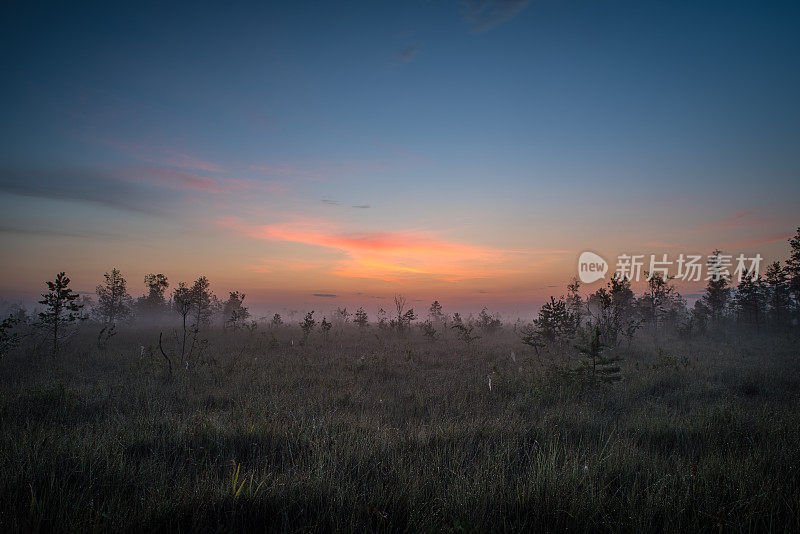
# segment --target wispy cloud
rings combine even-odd
[[[124,174],[128,179],[145,182],[178,191],[185,191],[200,192],[208,194],[214,194],[231,193],[244,190],[277,192],[285,190],[287,184],[284,182],[248,179],[244,178],[214,177],[202,176],[198,174],[161,167],[141,167],[127,170]]]
[[[723,248],[727,250],[731,250],[754,247],[783,241],[787,241],[794,235],[787,233],[780,233],[753,239],[723,244]]]
[[[353,208],[362,209],[366,209],[370,208],[370,205],[368,204],[362,204],[360,205],[356,205],[350,206]]]
[[[695,232],[703,232],[729,230],[756,223],[753,219],[753,216],[757,213],[753,210],[742,210],[729,217],[724,219],[703,224],[694,229]]]
[[[198,191],[209,193],[218,193],[220,189],[219,184],[210,178],[187,172],[166,168],[140,168],[132,171],[133,175],[137,178],[145,181],[172,189]]]
[[[187,170],[220,173],[228,172],[222,165],[167,147],[156,147],[143,144],[130,143],[112,139],[98,139],[98,143],[111,147],[116,150],[130,155],[144,162]]]
[[[468,0],[465,2],[464,13],[465,18],[472,26],[472,31],[478,33],[487,31],[496,27],[501,24],[514,18],[526,8],[529,4],[531,0]]]
[[[0,192],[20,196],[58,200],[83,201],[132,212],[150,214],[159,213],[160,200],[156,199],[134,184],[118,179],[111,173],[105,173],[97,170],[64,168],[62,169],[0,169]]]
[[[337,296],[336,294],[326,293],[315,293],[311,295],[315,297],[330,298],[336,298]]]
[[[400,64],[407,63],[413,60],[418,53],[420,49],[419,45],[416,44],[409,46],[402,49],[397,52],[394,57],[394,64]]]
[[[165,156],[161,161],[162,164],[183,169],[196,170],[217,173],[223,173],[227,170],[220,165],[212,162],[203,160],[187,154],[170,149],[164,149]]]
[[[337,206],[340,205],[339,201],[327,198],[323,198],[322,200],[321,198],[321,202],[325,203],[325,204]]]
[[[23,235],[29,235],[53,237],[67,237],[78,238],[99,239],[97,238],[119,239],[119,236],[107,233],[95,231],[71,231],[63,229],[24,226],[12,224],[0,224],[0,233],[9,233]]]
[[[248,169],[262,173],[269,176],[290,177],[315,178],[320,177],[319,172],[302,169],[286,164],[268,165],[270,164],[263,164],[259,165],[249,165]]]

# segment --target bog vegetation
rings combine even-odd
[[[654,272],[642,294],[635,294],[628,279],[613,276],[607,285],[586,295],[576,280],[561,297],[551,297],[531,321],[506,322],[485,308],[478,316],[461,317],[435,300],[426,311],[412,309],[402,295],[372,318],[363,308],[321,316],[313,309],[297,317],[252,318],[243,292],[233,291],[220,300],[205,277],[172,285],[163,273],[145,276],[145,294],[135,300],[121,271],[109,270],[91,300],[74,293],[65,272],[48,281],[35,315],[20,306],[7,311],[0,334],[0,530],[230,530],[243,529],[381,531],[600,530],[800,530],[800,353],[800,228],[787,261],[773,263],[760,278],[748,273],[732,286],[726,278],[710,279],[705,293],[690,309],[670,280]]]

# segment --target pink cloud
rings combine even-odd
[[[757,239],[726,244],[723,248],[728,249],[746,248],[769,244],[784,241],[788,241],[792,236],[792,234],[781,233],[783,234],[768,236],[761,238],[757,238]]]
[[[112,139],[96,139],[101,144],[109,146],[119,151],[132,155],[141,160],[151,163],[188,170],[202,171],[216,173],[220,173],[227,172],[225,168],[218,164],[192,156],[183,152],[170,148],[163,148],[150,146],[141,144],[129,143]]]
[[[471,278],[490,278],[501,274],[524,273],[523,267],[513,262],[523,251],[509,251],[451,241],[433,232],[416,230],[373,232],[347,232],[337,229],[335,223],[328,221],[298,218],[290,222],[265,225],[248,225],[236,218],[227,218],[219,221],[220,225],[247,236],[258,239],[298,243],[338,250],[346,257],[331,268],[334,274],[345,277],[381,279],[389,281],[404,278],[432,278],[453,282]],[[559,254],[564,251],[542,251],[543,254]]]
[[[207,161],[170,149],[165,149],[166,158],[161,160],[162,164],[183,169],[199,170],[209,172],[222,173],[227,171],[221,166],[212,162]]]
[[[220,189],[219,185],[213,179],[188,172],[175,170],[167,168],[143,168],[136,171],[136,177],[151,183],[178,190],[184,190],[199,191],[209,193],[218,193]]]
[[[221,177],[212,178],[184,171],[161,167],[141,167],[132,169],[128,173],[129,179],[142,181],[176,190],[200,192],[210,194],[221,194],[248,190],[253,191],[265,191],[274,193],[283,191],[289,186],[285,182],[267,181]]]
[[[727,230],[744,226],[755,223],[750,219],[756,212],[753,210],[744,210],[737,213],[732,216],[722,220],[704,224],[697,227],[694,231],[699,232],[714,231]]]
[[[249,169],[273,176],[290,177],[319,177],[318,173],[308,171],[296,168],[286,164],[281,164],[277,165],[250,165]]]

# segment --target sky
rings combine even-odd
[[[173,285],[207,275],[217,295],[240,289],[258,309],[323,309],[341,305],[385,308],[395,292],[421,307],[436,298],[447,308],[528,313],[576,275],[578,255],[589,249],[612,261],[618,254],[708,254],[714,249],[781,260],[788,255],[787,239],[800,224],[800,5],[790,2],[508,1],[409,1],[400,2],[166,3],[56,3],[6,2],[0,10],[0,56],[4,80],[0,87],[0,296],[32,303],[57,271],[67,271],[76,290],[91,293],[107,270],[120,268],[134,296],[142,293],[145,273],[165,273]],[[682,287],[688,295],[701,290],[701,283]]]

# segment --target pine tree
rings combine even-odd
[[[424,336],[430,341],[434,341],[436,339],[437,333],[432,321],[428,319],[421,324],[422,331]]]
[[[563,297],[557,300],[551,296],[549,301],[542,305],[537,318],[533,322],[536,334],[539,340],[545,343],[562,343],[568,340],[574,333],[572,327],[574,323],[567,308],[566,303]]]
[[[763,320],[763,310],[765,298],[764,284],[752,274],[748,272],[742,279],[737,288],[736,295],[736,305],[741,319],[745,322],[754,324],[757,332],[760,330],[760,325]]]
[[[83,306],[75,302],[80,296],[69,288],[70,279],[62,272],[56,275],[55,281],[47,281],[48,292],[41,295],[44,299],[38,302],[46,306],[45,312],[39,312],[40,326],[50,331],[52,342],[52,353],[55,358],[59,355],[60,343],[68,334],[67,329],[70,324],[76,322],[80,317],[76,314]]]
[[[706,291],[702,299],[708,310],[710,322],[715,326],[721,322],[730,299],[730,290],[728,277],[724,276],[710,276],[707,283]],[[709,258],[709,265],[721,265],[721,250],[715,250]]]
[[[332,323],[327,321],[326,317],[323,317],[323,318],[320,324],[324,337],[327,338],[330,331],[332,327]]]
[[[790,296],[790,302],[794,312],[798,316],[800,316],[800,227],[798,227],[796,235],[789,240],[791,251],[789,259],[786,262],[786,269],[789,280],[788,281]]]
[[[438,300],[434,300],[429,309],[429,317],[432,322],[440,324],[444,323],[444,319],[445,319],[442,306]]]
[[[582,325],[584,308],[585,304],[582,297],[579,292],[581,284],[579,278],[575,278],[567,285],[567,306],[573,320],[573,327],[576,332]]]
[[[502,326],[502,322],[498,315],[493,316],[488,313],[487,308],[484,307],[480,313],[478,319],[478,325],[485,333],[492,334],[497,332]]]
[[[366,313],[363,308],[364,307],[359,307],[355,312],[353,321],[361,330],[368,325],[368,317]]]
[[[587,364],[590,369],[593,380],[599,380],[606,383],[615,382],[621,380],[621,370],[617,363],[621,358],[603,355],[607,346],[601,342],[601,334],[599,326],[595,326],[594,332],[588,346],[581,346],[575,345],[577,349],[588,358]]]
[[[9,351],[17,347],[19,343],[19,337],[17,333],[13,332],[14,327],[20,322],[14,315],[10,315],[0,322],[0,359]]]
[[[785,323],[788,316],[789,292],[788,274],[785,268],[781,266],[780,262],[775,261],[767,268],[764,278],[767,290],[767,294],[770,318],[773,324],[778,327],[782,327]]]
[[[302,330],[304,335],[304,343],[308,338],[316,323],[313,317],[314,311],[312,310],[306,314],[304,320],[300,324]]]

